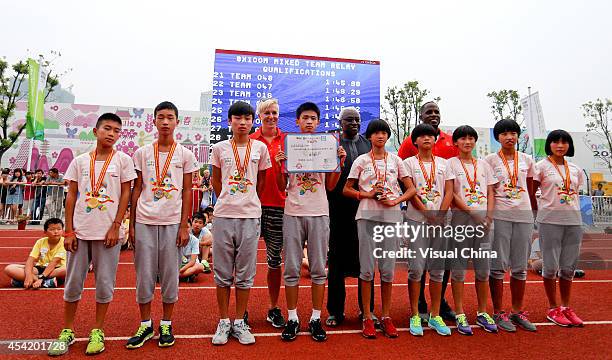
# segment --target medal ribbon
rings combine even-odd
[[[159,166],[159,147],[158,142],[154,142],[153,147],[154,147],[154,151],[155,167],[156,175],[157,187],[161,187],[163,179],[166,177],[176,146],[176,142],[173,142],[164,165],[164,167],[160,177]]]
[[[381,178],[380,172],[375,162],[374,154],[373,151],[370,151],[370,155],[375,174],[376,175],[377,183],[381,183],[383,187],[386,183],[387,177],[387,156],[388,154],[385,150],[384,159],[385,164],[383,177]]]
[[[565,187],[565,190],[568,191],[570,190],[571,180],[568,162],[564,159],[565,177],[564,177],[559,169],[558,165],[553,160],[550,156],[548,156],[548,160],[553,164],[556,170],[562,179]]]
[[[427,189],[432,191],[433,185],[435,182],[436,167],[435,162],[435,158],[436,157],[432,156],[432,161],[430,170],[431,170],[430,174],[429,176],[425,168],[424,164],[420,158],[421,157],[417,154],[416,156],[420,167],[427,184]]]
[[[99,190],[102,184],[109,165],[116,151],[113,149],[110,155],[107,156],[107,158],[99,175],[97,181],[95,181],[95,165],[97,154],[97,150],[94,151],[93,154],[90,154],[90,171],[91,191],[92,195],[96,197],[99,195]]]
[[[507,160],[501,149],[498,151],[498,155],[501,159],[506,169],[511,182],[512,187],[516,187],[517,186],[518,174],[518,153],[515,149],[513,157],[514,165],[514,171],[512,174]]]
[[[474,175],[473,179],[471,178],[465,165],[461,160],[460,158],[460,162],[462,166],[465,173],[466,178],[470,186],[471,192],[475,192],[476,183],[477,179],[477,162],[476,160],[472,158],[471,160],[474,168],[473,177]]]
[[[251,139],[247,142],[245,157],[242,165],[241,163],[240,156],[235,142],[233,138],[230,142],[231,142],[232,148],[237,169],[239,174],[243,179],[245,178],[251,151]]]

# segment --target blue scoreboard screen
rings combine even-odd
[[[237,101],[249,102],[256,110],[257,102],[269,98],[278,99],[280,109],[279,128],[285,132],[297,132],[295,110],[302,103],[308,101],[316,103],[321,111],[321,122],[317,131],[322,132],[334,131],[339,128],[338,117],[343,107],[353,106],[357,108],[361,115],[361,131],[364,132],[370,120],[380,117],[380,63],[376,61],[343,59],[216,49],[214,67],[210,140],[212,144],[229,138],[231,134],[228,130],[227,112],[231,104]],[[257,117],[254,121],[254,127],[261,126],[261,121]]]

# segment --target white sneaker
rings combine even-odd
[[[227,343],[232,328],[230,322],[221,320],[218,324],[215,334],[212,339],[212,344],[215,345],[223,345]]]
[[[247,345],[255,343],[255,336],[251,333],[250,328],[246,323],[242,322],[241,323],[233,325],[232,334],[233,337],[237,338],[240,343],[244,345]]]

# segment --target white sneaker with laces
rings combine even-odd
[[[223,345],[227,343],[232,328],[230,322],[221,320],[218,324],[215,334],[212,339],[212,344],[215,345]]]
[[[246,323],[242,322],[241,323],[235,324],[233,326],[232,336],[238,339],[239,342],[244,345],[247,345],[255,343],[255,336],[251,333],[250,328]]]

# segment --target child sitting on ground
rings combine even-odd
[[[200,252],[199,249],[199,240],[190,231],[189,236],[190,238],[188,244],[181,248],[179,248],[181,259],[179,266],[179,281],[194,282],[198,274],[204,272],[204,265],[199,261],[198,256]]]
[[[16,287],[31,288],[35,289],[42,288],[54,288],[63,283],[66,275],[66,252],[64,248],[63,228],[64,226],[62,220],[55,218],[49,218],[44,225],[45,237],[37,240],[25,264],[10,264],[4,270],[5,274],[11,278],[11,286]]]

